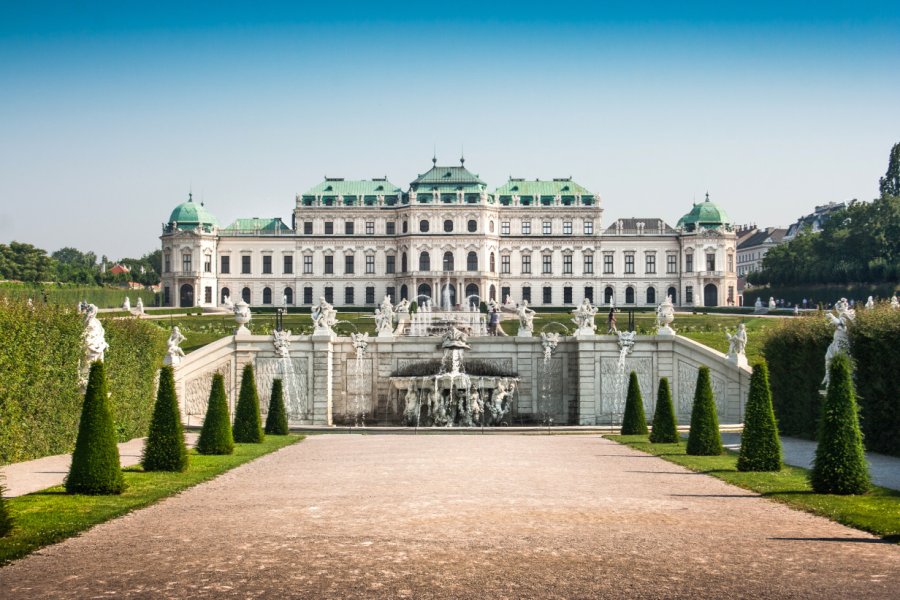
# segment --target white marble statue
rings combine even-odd
[[[502,309],[499,303],[494,299],[490,299],[488,302],[488,308],[489,312],[494,312],[495,310],[498,312]]]
[[[875,307],[875,303],[872,295],[868,296],[867,302],[865,303],[865,307],[868,311],[869,310],[873,309]]]
[[[770,297],[768,303],[768,307],[771,311],[772,310],[776,309],[777,306],[774,297]]]
[[[314,334],[333,334],[333,327],[337,321],[337,312],[331,304],[327,302],[325,298],[321,296],[320,303],[313,310],[311,315],[314,326]]]
[[[395,312],[399,315],[405,313],[409,314],[410,302],[406,299],[401,299],[401,301],[397,304],[395,308]]]
[[[837,315],[830,312],[826,313],[826,317],[831,325],[835,327],[833,339],[826,352],[825,361],[826,372],[821,386],[827,387],[830,381],[830,367],[832,359],[839,353],[848,351],[850,346],[848,328],[850,324],[855,318],[855,311],[850,308],[846,298],[842,298],[834,304]]]
[[[275,354],[280,358],[289,358],[290,347],[291,341],[290,343],[291,330],[275,330],[273,333],[273,343],[275,350]]]
[[[413,425],[416,421],[419,408],[418,399],[418,395],[416,392],[415,381],[411,379],[404,398],[404,414],[408,425]]]
[[[234,308],[234,304],[231,299],[229,295],[224,295],[222,301],[222,306],[229,310],[233,310]]]
[[[747,340],[746,328],[744,323],[740,323],[734,335],[726,331],[726,336],[729,342],[728,359],[732,362],[741,366],[747,366],[747,361],[745,351]]]
[[[136,305],[136,309],[138,314],[141,315],[145,314],[144,305],[141,297],[138,297]]]
[[[287,294],[283,292],[282,297],[281,306],[285,308],[287,307],[288,303],[287,298]]]
[[[375,310],[376,328],[378,337],[393,337],[393,327],[395,310],[392,304],[390,295],[385,295],[381,306]]]
[[[543,331],[541,334],[541,341],[543,349],[543,358],[545,362],[549,361],[552,355],[553,350],[556,348],[560,340],[560,334],[554,332],[548,333]]]
[[[657,307],[656,316],[656,323],[658,328],[657,335],[675,335],[675,331],[670,326],[674,319],[674,304],[673,306],[671,295],[667,295],[666,300]]]
[[[249,334],[250,332],[246,325],[250,322],[252,317],[249,305],[241,299],[240,301],[233,305],[233,310],[235,321],[239,326],[236,333],[239,334]]]
[[[179,326],[174,326],[167,342],[167,351],[164,360],[164,364],[167,365],[176,366],[180,364],[181,360],[185,355],[184,351],[180,348],[180,344],[187,338],[180,332]]]
[[[892,309],[900,309],[900,299],[899,301],[897,295],[893,295],[891,298],[891,305]]]
[[[572,320],[576,325],[578,329],[575,335],[584,334],[593,335],[596,330],[596,324],[595,319],[598,309],[592,305],[591,300],[585,297],[581,305],[573,311],[575,316]]]
[[[122,305],[122,309],[126,311],[130,311],[131,309],[131,304],[130,299],[126,294],[126,296]]]
[[[517,307],[516,311],[519,321],[519,327],[518,336],[523,337],[531,337],[533,330],[533,320],[535,311],[529,308],[527,300],[523,300],[521,304]]]
[[[97,360],[102,361],[104,360],[105,351],[109,346],[105,339],[105,331],[101,323],[97,317],[98,309],[96,305],[90,304],[83,302],[80,309],[83,314],[84,331],[83,336],[85,351],[85,361],[88,368],[90,364]]]
[[[357,358],[361,358],[367,348],[369,341],[369,335],[367,331],[362,333],[351,333],[351,341],[356,353]]]

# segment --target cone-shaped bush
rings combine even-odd
[[[648,431],[641,393],[637,375],[633,370],[630,375],[625,408],[621,432],[622,435],[646,435]]]
[[[869,476],[858,419],[858,411],[851,374],[850,358],[842,352],[833,358],[830,367],[830,380],[820,418],[818,444],[810,479],[814,491],[819,493],[838,494],[858,494],[866,492],[869,486]]]
[[[244,367],[238,401],[235,411],[234,434],[234,441],[241,443],[261,443],[264,437],[259,410],[259,401],[252,364],[249,363]]]
[[[288,421],[283,396],[283,385],[282,380],[277,378],[273,380],[270,403],[265,426],[265,433],[275,435],[288,435]]]
[[[719,429],[716,408],[710,380],[709,367],[703,366],[699,368],[693,404],[689,435],[686,450],[687,455],[705,456],[720,455],[723,451]]]
[[[760,362],[754,365],[750,383],[749,396],[745,410],[744,425],[737,467],[738,471],[779,471],[782,467],[782,451],[773,408],[766,362]]]
[[[208,455],[225,455],[232,454],[234,450],[234,442],[224,384],[224,379],[221,373],[214,373],[211,391],[206,414],[196,448],[198,453]]]
[[[181,472],[188,467],[188,458],[175,388],[173,367],[169,366],[161,367],[157,396],[149,432],[142,459],[142,466],[145,471],[168,471]]]
[[[97,360],[91,366],[82,411],[77,438],[70,468],[65,484],[67,492],[92,495],[113,494],[120,494],[125,488],[117,446],[117,439],[109,406],[104,364]]]
[[[660,380],[656,406],[649,441],[653,443],[679,443],[679,439],[677,429],[677,423],[669,385],[668,378],[662,377]]]
[[[13,529],[13,520],[10,514],[9,508],[3,494],[4,494],[5,490],[2,484],[0,484],[0,538],[5,536]]]

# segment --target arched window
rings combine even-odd
[[[492,252],[489,257],[490,272],[496,272],[495,254]]]
[[[221,298],[220,303],[224,305],[226,297],[230,297],[230,292],[229,288],[225,287],[221,289]]]
[[[613,288],[609,286],[605,288],[604,293],[604,304],[612,304],[613,298]]]
[[[496,300],[496,289],[495,287],[492,283],[489,288],[489,299],[492,300]]]
[[[407,255],[404,251],[401,255],[401,272],[406,274],[408,265],[407,259]]]
[[[249,287],[244,287],[242,290],[241,295],[242,299],[245,303],[250,304],[251,302],[251,292]]]
[[[263,304],[272,304],[272,289],[266,286],[263,290]]]
[[[466,297],[466,304],[476,303],[477,304],[480,299],[479,289],[477,284],[471,283],[466,285],[465,291]]]
[[[630,286],[625,289],[625,304],[635,304],[635,292],[633,287]]]
[[[419,262],[419,271],[430,271],[430,256],[428,252],[424,251],[420,253]]]
[[[494,232],[494,223],[492,219],[489,223],[489,232],[492,233]]]
[[[470,219],[467,224],[467,228],[468,232],[476,232],[477,230],[477,221],[473,219]]]
[[[646,292],[646,302],[648,305],[652,305],[656,304],[656,292],[654,287],[649,287]]]
[[[454,271],[454,257],[452,252],[448,251],[443,254],[443,271]]]
[[[448,233],[453,231],[454,225],[452,220],[448,219],[444,221],[443,226],[444,232]]]
[[[189,251],[184,251],[182,255],[183,264],[182,265],[182,271],[187,272],[185,273],[192,271],[192,253]]]
[[[477,253],[471,250],[467,255],[467,271],[478,271],[478,260]]]
[[[669,289],[668,287],[667,295],[671,297],[671,302],[672,300],[673,305],[677,305],[677,291],[675,287],[670,287]]]
[[[431,299],[431,294],[432,290],[430,284],[423,283],[418,285],[417,292],[417,296],[415,300],[420,306],[424,300]]]
[[[402,231],[403,233],[407,233],[408,231],[408,221],[404,220],[402,223]]]
[[[424,219],[420,221],[420,231],[424,233],[424,232],[428,232],[430,227],[429,222],[430,221]]]
[[[402,284],[400,288],[400,299],[403,300],[408,300],[408,288],[406,284]]]
[[[294,303],[293,295],[293,291],[291,287],[286,287],[284,290],[284,296],[286,304],[290,305]]]

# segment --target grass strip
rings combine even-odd
[[[6,499],[14,522],[14,527],[8,536],[0,538],[0,565],[24,556],[40,548],[63,540],[106,521],[144,507],[215,477],[238,466],[297,442],[304,437],[298,435],[267,436],[262,444],[236,444],[234,454],[219,456],[204,456],[191,449],[188,469],[183,473],[161,472],[144,472],[139,465],[123,469],[127,488],[123,494],[116,496],[69,495],[61,485],[24,496]]]
[[[804,511],[825,517],[845,525],[872,533],[892,542],[900,542],[900,491],[874,486],[866,495],[847,495],[815,494],[809,483],[807,469],[786,465],[781,472],[740,472],[736,470],[737,453],[731,451],[719,456],[687,456],[684,444],[653,444],[648,441],[648,436],[638,435],[630,436],[608,435],[604,437],[685,467],[693,471],[713,476],[735,486],[756,492],[765,497]]]

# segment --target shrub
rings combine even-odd
[[[283,383],[281,379],[277,378],[273,380],[270,402],[265,427],[265,433],[275,435],[287,435],[289,431],[288,422],[283,396]]]
[[[409,314],[412,315],[416,314],[418,310],[418,306],[417,302],[414,300],[409,304]]]
[[[699,368],[693,404],[689,435],[686,450],[687,455],[705,456],[720,455],[723,451],[719,429],[715,403],[711,386],[709,367],[703,366]]]
[[[679,438],[677,430],[677,423],[669,385],[668,378],[662,377],[660,380],[656,406],[649,441],[653,443],[679,443]]]
[[[646,435],[648,431],[646,419],[643,406],[643,402],[637,375],[634,371],[630,372],[629,382],[621,432],[622,435]]]
[[[120,494],[124,489],[125,485],[120,466],[116,437],[108,402],[107,386],[103,362],[97,361],[91,365],[75,447],[69,472],[65,482],[67,492],[93,495],[110,494]]]
[[[213,380],[207,410],[196,448],[198,453],[208,455],[225,455],[232,454],[234,450],[234,442],[224,384],[224,379],[221,373],[214,373]]]
[[[12,529],[14,523],[7,504],[4,494],[5,488],[1,483],[0,486],[0,537],[6,536]]]
[[[831,360],[831,377],[822,410],[818,443],[810,479],[814,491],[818,493],[837,494],[862,494],[869,488],[869,477],[858,420],[857,408],[849,358],[845,353],[840,353]]]
[[[188,458],[175,388],[173,367],[165,366],[160,369],[160,375],[156,401],[152,419],[142,459],[142,466],[145,471],[184,471],[188,465]]]
[[[760,362],[753,366],[748,400],[745,408],[744,425],[737,467],[738,471],[779,471],[782,467],[782,451],[773,408],[768,378],[768,370],[765,362]]]
[[[234,434],[234,442],[245,443],[262,443],[264,435],[262,430],[259,406],[259,401],[252,364],[248,363],[244,368],[241,383],[238,401],[235,411]]]

